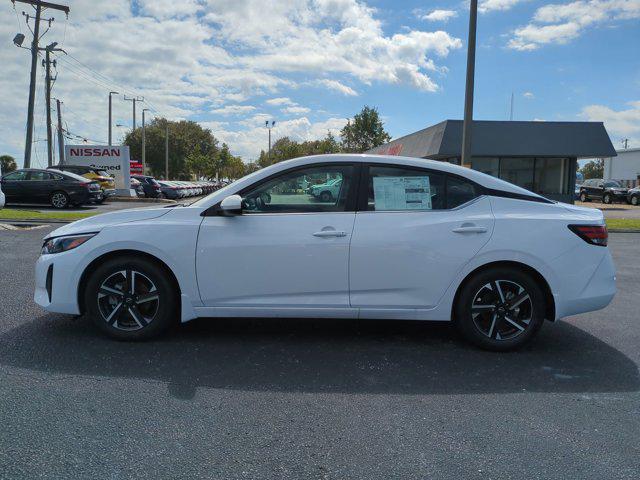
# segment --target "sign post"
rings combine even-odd
[[[95,145],[91,146],[83,145],[65,145],[65,164],[72,165],[90,166],[105,171],[114,178],[116,186],[117,195],[124,196],[132,196],[130,186],[130,171],[129,146],[117,146]]]

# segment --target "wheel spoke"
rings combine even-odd
[[[490,305],[482,304],[474,304],[472,307],[472,312],[477,310],[478,311],[484,311],[491,310],[495,310],[495,305],[488,304]]]
[[[121,302],[116,305],[116,306],[111,312],[105,320],[108,324],[114,325],[116,322],[122,310],[122,307],[123,303]]]
[[[529,295],[526,291],[519,294],[519,295],[512,299],[508,302],[508,306],[509,310],[513,309],[520,305],[523,302],[529,299]]]
[[[494,313],[492,317],[491,323],[488,334],[487,335],[488,337],[493,338],[494,330],[497,330],[496,327],[497,322],[498,318],[497,314]]]
[[[505,299],[502,290],[500,286],[500,281],[498,280],[496,281],[492,281],[491,284],[492,290],[494,290],[498,295],[501,302],[504,303]]]
[[[148,323],[144,317],[140,312],[136,306],[127,307],[130,314],[134,320],[139,326],[141,328],[142,328],[148,324]]]
[[[155,290],[154,292],[150,292],[146,294],[142,294],[138,296],[136,302],[135,302],[137,305],[145,303],[150,301],[157,300],[159,299],[159,295]]]
[[[124,294],[125,293],[121,291],[104,285],[100,287],[99,293],[106,296],[117,296],[118,298],[122,298]]]
[[[510,318],[506,316],[505,315],[504,320],[507,322],[518,329],[518,330],[523,331],[525,330],[525,327],[522,326],[515,321]]]

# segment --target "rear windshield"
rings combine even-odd
[[[110,177],[109,173],[108,173],[104,170],[96,170],[96,173],[101,176],[106,177]]]
[[[56,172],[61,174],[65,177],[71,178],[75,180],[80,181],[84,183],[90,182],[91,180],[76,174],[69,171],[66,171],[62,172],[58,170],[53,169],[50,171]]]

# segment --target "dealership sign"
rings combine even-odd
[[[129,146],[107,146],[65,145],[65,164],[74,165],[88,166],[105,171],[115,179],[116,189],[121,190],[129,190],[130,180],[130,171]]]

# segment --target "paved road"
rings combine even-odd
[[[282,478],[453,479],[637,479],[640,471],[640,324],[637,317],[640,306],[640,234],[612,234],[611,245],[619,270],[620,291],[613,304],[604,311],[546,325],[536,342],[523,351],[507,354],[486,353],[460,343],[449,326],[395,321],[198,320],[184,326],[169,337],[142,344],[118,343],[100,337],[85,320],[45,313],[32,303],[32,268],[44,230],[0,233],[0,478],[103,479],[148,478],[277,479]]]

